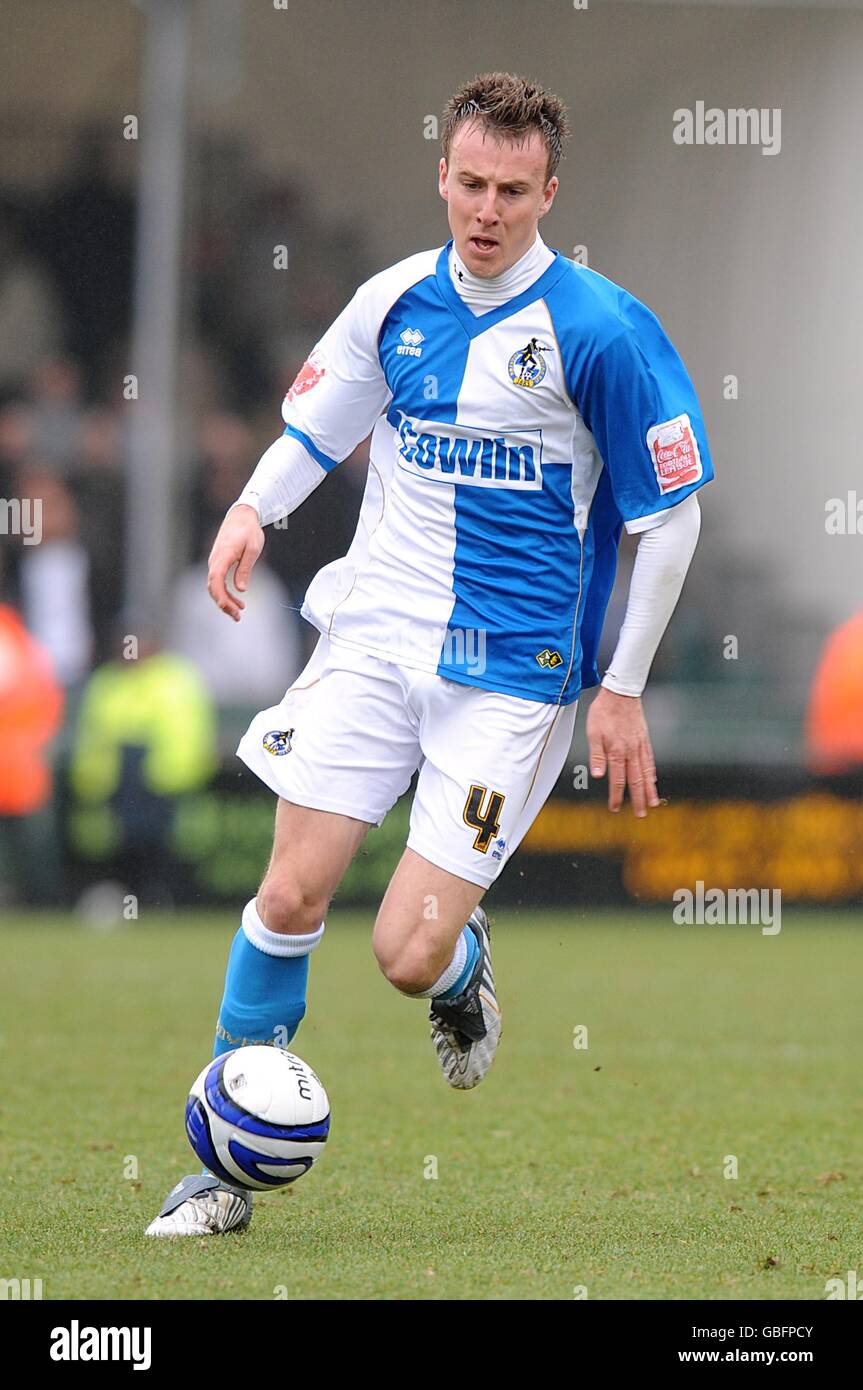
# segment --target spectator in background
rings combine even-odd
[[[131,319],[135,200],[131,188],[122,186],[112,177],[112,154],[117,147],[113,123],[108,130],[95,123],[79,132],[76,144],[77,157],[64,184],[47,190],[44,203],[32,219],[33,240],[53,272],[61,296],[68,326],[68,348],[82,365],[89,388],[101,394],[105,370],[110,370],[120,341],[127,336]]]
[[[21,496],[19,480],[32,446],[32,418],[27,406],[12,401],[0,410],[0,499],[10,499]],[[18,566],[20,555],[20,538],[3,536],[0,548],[0,588],[10,597],[18,600]]]
[[[90,667],[93,644],[89,605],[89,558],[79,536],[79,515],[75,499],[66,484],[50,474],[32,468],[19,478],[21,495],[41,502],[41,542],[22,546],[19,551],[19,587],[24,620],[28,629],[49,653],[58,679],[67,688],[83,679]]]
[[[62,329],[59,305],[50,273],[38,261],[25,251],[22,244],[20,220],[7,200],[0,203],[0,404],[22,392],[37,361],[60,349]]]
[[[194,667],[182,656],[161,650],[155,634],[143,633],[133,617],[116,636],[117,658],[96,669],[83,691],[70,768],[70,787],[77,804],[71,810],[71,839],[81,854],[96,860],[140,895],[146,887],[149,901],[170,900],[171,834],[179,798],[207,785],[217,765],[216,728],[212,704]]]
[[[44,806],[51,792],[51,775],[44,758],[44,746],[58,730],[64,706],[63,691],[54,675],[48,655],[33,638],[13,608],[0,604],[0,777],[0,817],[27,816]]]
[[[28,633],[20,617],[11,606],[0,604],[0,902],[35,896],[38,851],[28,831],[34,816],[44,808],[52,792],[52,778],[45,747],[59,728],[64,706],[63,692],[52,671],[49,658]],[[46,876],[43,871],[40,885],[44,887]]]
[[[50,468],[63,478],[68,478],[80,446],[80,434],[83,410],[81,373],[78,364],[69,357],[43,358],[35,367],[30,381],[29,404],[32,421],[33,449],[40,462]]]
[[[81,538],[89,560],[89,604],[94,640],[94,659],[99,663],[109,658],[115,628],[121,608],[124,576],[125,499],[123,417],[116,411],[103,407],[94,407],[82,416],[79,434],[79,449],[73,469],[73,490],[79,509]]]
[[[290,593],[262,558],[255,569],[255,592],[249,596],[242,624],[227,624],[207,593],[207,563],[203,560],[182,572],[173,589],[172,619],[167,646],[189,659],[201,676],[213,701],[221,707],[277,704],[304,664],[304,649],[298,614],[292,606]],[[215,530],[205,546],[208,553],[215,535]]]
[[[806,722],[807,761],[812,771],[825,775],[835,775],[863,769],[863,610],[849,619],[831,634],[824,646],[813,680]]]
[[[225,412],[210,412],[202,421],[199,433],[199,458],[194,473],[192,512],[189,521],[192,538],[191,553],[199,555],[205,552],[210,540],[218,529],[225,512],[241,493],[255,456],[256,440],[248,424],[240,416]]]
[[[368,266],[355,225],[348,233],[312,218],[310,201],[301,186],[286,178],[266,189],[244,209],[248,231],[236,239],[236,253],[230,272],[225,266],[227,317],[231,324],[232,368],[246,398],[265,400],[271,389],[273,364],[287,357],[299,367],[309,348],[352,297],[358,283],[368,276]],[[286,247],[287,265],[281,249]]]
[[[15,479],[33,451],[34,431],[32,407],[22,401],[13,401],[6,404],[0,411],[0,476],[3,480],[4,490],[3,495],[8,497],[12,488],[7,480]]]

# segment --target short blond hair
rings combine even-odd
[[[448,161],[455,131],[466,121],[477,121],[499,139],[511,139],[517,143],[525,139],[531,130],[538,130],[543,138],[548,156],[546,180],[553,176],[564,154],[563,144],[570,132],[566,107],[557,96],[544,90],[539,84],[511,73],[492,72],[475,76],[450,97],[443,111],[442,145],[444,158]]]

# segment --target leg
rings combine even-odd
[[[232,945],[216,1031],[215,1056],[236,1047],[256,1042],[288,1047],[305,1013],[310,952],[320,943],[324,929],[323,921],[331,899],[367,830],[368,823],[347,816],[300,807],[281,798],[278,804],[273,848],[269,866],[257,896],[244,909],[241,927]]]
[[[309,664],[280,705],[257,715],[240,745],[240,756],[279,796],[272,856],[256,898],[246,906],[232,950],[217,1032],[217,1052],[255,1040],[288,1046],[304,1014],[310,952],[320,943],[327,906],[370,825],[379,824],[408,783],[420,757],[413,723],[406,715],[401,684],[387,664],[353,655],[346,666],[344,653],[332,653],[322,638]]]
[[[422,730],[423,764],[412,809],[409,842],[382,904],[375,930],[375,954],[386,977],[403,993],[431,998],[432,1037],[445,1078],[457,1089],[469,1089],[482,1080],[492,1062],[500,1036],[500,1015],[492,971],[488,922],[479,902],[523,837],[557,779],[570,748],[575,708],[544,705],[443,680],[417,678],[411,695],[425,714]]]
[[[431,988],[452,962],[457,943],[465,928],[465,924],[484,895],[484,888],[440,868],[408,847],[397,866],[380,907],[373,934],[373,950],[382,972],[397,989],[408,994],[420,994]]]
[[[502,1031],[491,963],[489,930],[486,916],[479,904],[484,888],[441,868],[407,847],[388,888],[377,919],[373,942],[378,963],[390,982],[404,994],[431,999],[432,1037],[444,1077],[456,1089],[469,1090],[482,1080],[493,1060]]]
[[[370,826],[368,822],[325,811],[319,811],[296,805],[280,798],[277,807],[273,847],[269,865],[257,895],[258,913],[270,932],[292,934],[302,934],[317,930],[325,914],[330,901]]]
[[[420,760],[415,715],[406,707],[401,676],[390,664],[357,654],[331,653],[322,637],[310,662],[280,705],[264,711],[253,720],[237,751],[246,763],[279,797],[271,860],[256,898],[247,905],[231,951],[216,1036],[216,1054],[256,1041],[287,1047],[304,1015],[309,953],[319,943],[329,902],[370,825],[378,825],[408,785]],[[147,1234],[160,1236],[217,1233],[243,1229],[251,1216],[251,1197],[206,1174],[185,1179],[173,1190]]]

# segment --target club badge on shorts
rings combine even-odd
[[[262,742],[264,750],[275,756],[282,756],[290,752],[292,747],[291,739],[295,731],[293,728],[284,731],[274,730],[267,733],[263,736]]]

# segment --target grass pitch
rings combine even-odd
[[[824,1299],[826,1279],[862,1267],[861,1188],[860,986],[863,946],[859,915],[785,912],[781,934],[765,938],[755,926],[684,927],[646,911],[584,914],[501,912],[494,921],[495,970],[504,1014],[503,1040],[493,1071],[473,1093],[453,1093],[441,1078],[428,1035],[427,1006],[398,995],[380,976],[370,951],[371,914],[331,913],[324,945],[312,958],[309,1012],[292,1046],[321,1074],[334,1110],[330,1143],[316,1168],[286,1192],[256,1197],[253,1223],[246,1235],[181,1241],[148,1241],[144,1229],[179,1176],[198,1170],[182,1131],[187,1088],[207,1058],[234,919],[228,916],[155,916],[107,934],[44,915],[11,921],[0,932],[3,984],[0,1180],[4,1191],[0,1277],[42,1278],[45,1299],[572,1299],[584,1290],[590,1299]],[[588,1048],[574,1047],[579,1026],[587,1027]]]

